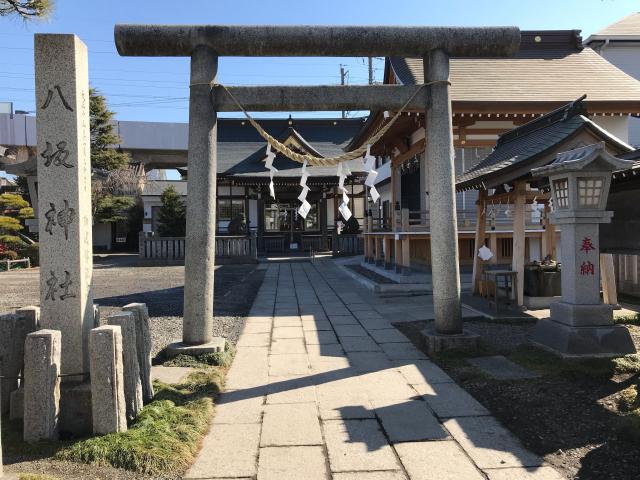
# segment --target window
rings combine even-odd
[[[568,187],[568,179],[560,179],[553,182],[556,200],[557,203],[556,208],[569,208],[569,200],[568,196],[569,192]]]
[[[218,198],[218,221],[230,221],[240,215],[246,218],[245,215],[245,203],[244,199]]]
[[[603,188],[603,178],[578,178],[578,192],[579,206],[589,208],[598,208]]]

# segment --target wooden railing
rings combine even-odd
[[[262,251],[269,253],[275,253],[273,252],[282,253],[285,251],[285,244],[287,243],[287,239],[283,236],[262,236]]]
[[[323,245],[323,235],[303,235],[301,239],[302,245],[302,251],[314,251],[316,252],[324,250]]]
[[[413,210],[404,209],[395,211],[393,220],[381,224],[390,226],[386,229],[378,229],[374,220],[373,228],[372,232],[381,231],[392,231],[392,226],[394,231],[413,231],[418,232],[423,231],[427,231],[431,228],[430,215],[429,210]],[[495,210],[495,223],[491,226],[491,221],[487,218],[487,230],[491,229],[493,226],[495,230],[510,230],[513,225],[512,211],[506,210],[506,205],[499,206],[497,205],[493,207]],[[466,230],[474,229],[477,221],[477,213],[476,209],[457,209],[456,213],[458,228]],[[525,216],[525,222],[526,228],[530,229],[541,228],[539,221],[532,216],[531,206],[528,204]]]
[[[184,259],[185,253],[185,241],[184,237],[167,237],[147,236],[141,233],[139,240],[139,257],[146,259],[162,259],[171,261]],[[248,236],[216,236],[215,243],[215,253],[217,258],[250,259],[257,260],[257,243],[255,233]]]
[[[361,234],[338,234],[335,231],[332,239],[333,255],[336,256],[341,256],[362,255],[364,252],[364,240]]]

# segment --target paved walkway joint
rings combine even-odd
[[[430,296],[395,299],[377,298],[343,273],[330,259],[314,263],[292,263],[270,264],[237,346],[237,354],[226,380],[226,389],[219,399],[213,423],[197,459],[185,478],[196,479],[232,478],[337,480],[516,479],[560,480],[562,476],[529,451],[483,407],[402,335],[391,323],[424,319],[433,309]]]

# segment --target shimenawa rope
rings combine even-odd
[[[424,87],[439,83],[444,83],[451,84],[447,81],[440,80],[421,84],[396,114],[392,117],[390,121],[378,128],[372,136],[358,148],[340,155],[332,157],[317,157],[307,154],[298,154],[266,132],[259,124],[246,110],[232,93],[222,84],[210,83],[211,93],[215,87],[222,87],[235,104],[244,114],[250,123],[256,130],[273,148],[287,157],[299,163],[304,163],[306,160],[308,164],[324,166],[334,166],[341,162],[353,160],[362,156],[367,150],[367,146],[376,144],[396,121],[415,97]]]

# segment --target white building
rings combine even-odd
[[[640,11],[631,14],[590,36],[583,43],[594,50],[611,63],[635,79],[640,80]],[[629,117],[628,128],[628,142],[636,148],[640,147],[640,111]]]

